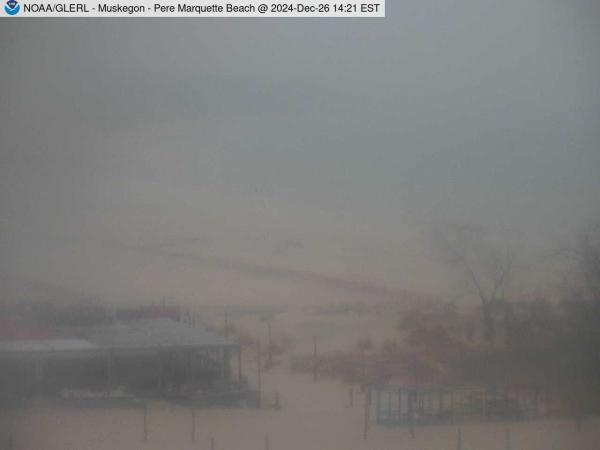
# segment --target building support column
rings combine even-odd
[[[44,361],[42,357],[39,357],[34,360],[34,387],[36,395],[42,395],[44,390],[44,383],[45,379],[44,368]]]
[[[186,366],[186,382],[190,384],[193,382],[193,367],[192,363],[193,359],[193,351],[189,350],[191,351],[186,352],[186,359],[187,357]]]
[[[158,386],[157,384],[158,389],[162,396],[165,392],[164,366],[163,354],[159,351],[156,355],[157,369],[157,380]]]
[[[378,387],[376,390],[376,406],[375,417],[375,421],[379,426],[381,423],[381,404],[380,406],[381,400],[381,391]]]
[[[240,344],[238,347],[237,355],[238,359],[238,381],[241,385],[242,383],[242,348]]]
[[[228,383],[231,381],[231,373],[230,356],[231,358],[230,349],[226,347],[223,351],[223,358],[224,376]]]
[[[107,385],[108,389],[113,388],[116,384],[117,381],[116,376],[116,369],[114,355],[112,352],[108,352],[106,357],[107,371]]]
[[[402,387],[398,388],[398,411],[397,424],[400,425],[402,424]]]

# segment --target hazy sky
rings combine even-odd
[[[432,221],[469,222],[511,235],[525,248],[549,245],[600,215],[600,3],[594,0],[424,1],[388,1],[386,20],[245,20],[175,19],[153,20],[1,19],[0,24],[0,265],[5,296],[18,295],[6,286],[21,285],[56,296],[74,292],[115,301],[155,300],[163,296],[188,301],[240,303],[387,297],[402,289],[431,293],[445,293],[448,278],[433,260],[424,231]]]

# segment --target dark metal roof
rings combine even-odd
[[[86,337],[93,343],[102,348],[115,349],[165,348],[186,347],[190,348],[209,347],[223,347],[236,345],[234,342],[215,333],[207,331],[203,328],[193,326],[166,318],[157,319],[142,319],[119,322],[111,326],[95,328],[86,333]]]
[[[0,341],[0,356],[16,357],[20,355],[43,354],[76,354],[80,355],[95,354],[112,350],[133,351],[169,349],[190,349],[236,347],[235,342],[203,328],[193,326],[166,318],[141,319],[118,322],[112,325],[92,328],[83,332],[81,338],[41,339],[21,339],[6,341]]]
[[[0,354],[36,353],[59,352],[67,352],[91,350],[98,350],[97,346],[83,339],[71,338],[60,338],[58,339],[25,339],[4,341],[0,341]]]

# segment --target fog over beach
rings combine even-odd
[[[152,429],[146,442],[140,441],[139,411],[85,410],[82,415],[35,402],[22,409],[0,410],[1,448],[87,448],[210,448],[211,433],[218,449],[265,448],[265,434],[270,435],[270,449],[456,448],[456,426],[423,427],[413,439],[406,428],[370,423],[370,441],[363,440],[364,403],[374,401],[367,392],[382,384],[420,389],[480,386],[491,397],[516,386],[525,391],[548,392],[546,406],[561,409],[546,421],[516,422],[512,449],[593,449],[600,402],[578,402],[583,397],[595,399],[600,364],[592,350],[598,342],[600,183],[600,4],[594,0],[425,1],[388,2],[385,19],[0,19],[0,367],[8,374],[19,365],[2,359],[19,339],[79,339],[103,349],[89,330],[131,319],[171,319],[194,330],[201,326],[241,349],[240,361],[225,343],[223,353],[200,362],[197,368],[233,373],[235,381],[270,400],[280,394],[282,410],[198,409],[198,443],[189,440],[188,408],[154,397],[148,400]],[[463,448],[508,449],[502,423],[465,424]],[[257,343],[271,364],[257,379]],[[96,421],[103,424],[95,438],[81,431]],[[17,388],[0,379],[0,400]],[[59,391],[55,382],[47,382],[44,398]],[[347,406],[349,389],[357,393],[354,406]],[[238,437],[227,436],[227,428],[239,429]],[[584,421],[578,432],[572,418]],[[563,381],[577,378],[576,388]]]

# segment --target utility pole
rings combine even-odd
[[[261,408],[262,386],[262,376],[261,359],[261,355],[260,342],[258,342],[257,345],[257,383],[258,395],[257,404],[258,408]]]
[[[317,348],[317,342],[316,335],[313,334],[313,381],[317,380],[318,365]]]
[[[367,388],[365,395],[364,419],[363,438],[365,441],[367,438],[369,426],[370,415],[371,393],[371,388],[370,384]]]
[[[267,363],[267,367],[270,368],[272,367],[272,353],[273,349],[272,340],[272,328],[270,320],[268,321],[267,322],[267,338],[268,344]]]
[[[147,422],[147,418],[148,408],[146,403],[144,404],[143,419],[143,441],[146,442],[147,442],[148,434]]]
[[[195,409],[196,408],[192,407],[191,414],[192,425],[192,429],[191,434],[192,442],[195,442],[196,440],[196,424]]]

